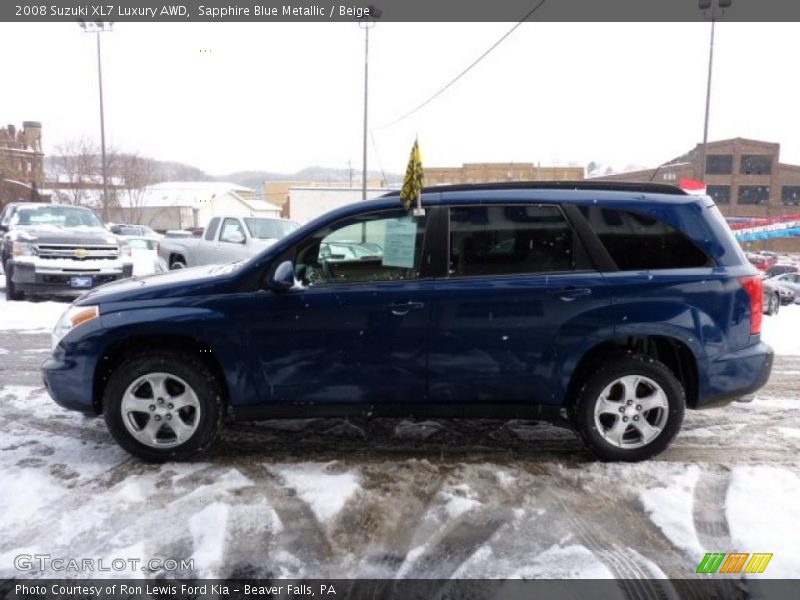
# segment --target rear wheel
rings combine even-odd
[[[186,265],[182,258],[175,258],[170,264],[170,270],[174,270],[187,268],[186,267]]]
[[[770,316],[778,314],[781,305],[780,298],[779,294],[771,294],[768,302],[766,314]]]
[[[610,359],[588,377],[579,393],[574,414],[575,424],[591,451],[601,460],[618,461],[638,461],[647,459],[665,450],[677,434],[681,426],[685,409],[685,394],[680,382],[664,364],[644,355],[626,355]]]
[[[203,452],[211,446],[220,432],[224,413],[223,398],[219,383],[203,363],[185,354],[165,352],[147,355],[139,354],[122,361],[112,373],[105,391],[103,401],[104,417],[111,434],[126,451],[146,461],[155,462],[187,459]]]
[[[16,289],[16,287],[12,280],[13,276],[13,266],[7,262],[4,267],[4,271],[6,280],[6,299],[10,301],[19,301],[24,299],[24,293]]]

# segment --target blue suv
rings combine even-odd
[[[445,186],[423,190],[423,211],[405,211],[397,194],[341,208],[313,221],[246,262],[190,269],[111,283],[85,293],[64,313],[53,333],[52,355],[42,366],[48,393],[63,407],[103,416],[111,433],[125,450],[148,461],[184,459],[209,448],[227,420],[350,415],[553,419],[570,423],[601,460],[642,461],[664,450],[680,430],[685,408],[700,409],[750,395],[769,379],[773,350],[760,340],[762,285],[710,197],[688,195],[672,186],[579,182]]]

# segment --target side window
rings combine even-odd
[[[536,205],[532,206],[489,206],[455,207],[450,209],[450,276],[475,276],[557,272],[575,270],[575,240],[571,229],[558,207]]]
[[[208,241],[214,241],[220,219],[219,217],[213,217],[209,223],[206,229],[204,239]]]
[[[245,236],[243,228],[239,220],[230,218],[226,218],[223,222],[222,229],[220,235],[220,242],[241,243],[245,240]]]
[[[689,268],[712,266],[709,257],[688,238],[669,224],[639,213],[595,206],[583,206],[581,211],[617,265],[620,270],[643,270]]]
[[[296,275],[304,284],[313,286],[348,283],[406,280],[417,279],[419,274],[426,222],[426,217],[414,217],[401,210],[359,215],[340,221],[317,232],[299,244],[296,251],[295,269]]]

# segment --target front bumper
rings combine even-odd
[[[93,368],[84,360],[70,360],[51,356],[46,359],[41,366],[42,375],[45,387],[51,398],[58,404],[67,409],[81,412],[93,416],[100,413],[93,404],[92,392]]]
[[[765,385],[770,377],[774,359],[774,351],[767,343],[759,342],[740,350],[727,354],[709,362],[707,374],[708,378],[699,397],[695,408],[708,408],[723,405],[741,399],[745,400]]]
[[[79,295],[87,290],[109,282],[131,277],[133,270],[133,263],[115,263],[111,265],[98,263],[89,264],[79,263],[56,267],[32,262],[11,260],[10,264],[12,272],[12,280],[17,290],[30,294],[55,295]],[[75,288],[70,285],[71,277],[92,276],[92,284],[88,287]]]

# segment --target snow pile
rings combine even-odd
[[[331,473],[329,465],[323,464],[306,463],[301,465],[279,466],[272,469],[282,478],[287,486],[295,490],[298,496],[307,504],[320,523],[324,523],[340,512],[347,502],[360,488],[359,477],[353,472]]]
[[[730,529],[733,546],[738,552],[773,553],[773,557],[765,572],[754,577],[795,578],[800,572],[800,555],[797,551],[800,528],[800,479],[796,473],[786,469],[766,466],[742,466],[734,469],[726,500],[726,514]]]
[[[667,486],[649,489],[641,493],[640,497],[645,510],[653,521],[673,544],[694,556],[701,556],[705,552],[696,533],[693,522],[693,493],[699,477],[699,470],[697,466],[691,465],[684,472],[672,477],[668,482]]]
[[[763,316],[761,339],[770,344],[778,355],[800,355],[800,319],[800,305],[790,305],[782,308],[776,316]]]

